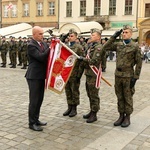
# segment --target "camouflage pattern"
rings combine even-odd
[[[117,42],[113,43],[115,40],[112,36],[109,41],[104,45],[104,50],[115,51],[116,51],[116,56],[117,54],[116,61],[116,69],[115,74],[116,76],[125,77],[133,77],[137,79],[139,79],[140,74],[142,66],[142,57],[141,52],[138,46],[135,42],[131,41],[130,43],[126,45],[122,42]],[[135,64],[136,66],[134,70],[134,68]]]
[[[131,78],[127,77],[121,77],[115,76],[115,94],[117,95],[118,101],[118,112],[121,113],[131,114],[133,111],[133,94],[135,93],[135,89],[134,88],[130,89],[130,82]],[[124,94],[124,93],[126,93],[125,97]],[[123,89],[122,87],[123,85]]]
[[[87,49],[88,56],[89,54],[90,59],[84,59],[84,65],[83,65],[85,70],[86,80],[86,88],[87,94],[89,98],[91,111],[96,112],[100,109],[100,104],[99,89],[98,90],[95,86],[97,76],[95,74],[92,70],[89,65],[93,65],[97,67],[98,68],[99,68],[102,61],[103,55],[104,55],[104,51],[102,51],[102,44],[101,46],[100,42],[94,42],[96,43],[92,43],[92,44],[88,50]]]
[[[104,56],[104,51],[102,51],[102,46],[100,42],[97,42],[93,43],[87,51],[86,53],[88,53],[88,54],[90,58],[91,59],[86,59],[84,60],[85,64],[85,75],[96,77],[95,73],[92,71],[89,65],[93,65],[97,67],[98,68],[99,68],[101,63],[102,63],[102,59]]]
[[[23,41],[21,44],[21,48],[20,52],[21,56],[21,62],[22,62],[24,67],[28,66],[27,65],[27,48],[28,44],[27,41]]]
[[[21,47],[23,42],[21,38],[18,42],[18,52],[17,50],[19,63],[21,66],[22,62],[21,51]]]
[[[68,81],[65,87],[65,91],[67,100],[67,103],[70,105],[79,105],[79,94],[80,96],[79,88],[80,82],[77,82],[77,77],[80,64],[80,60],[76,60],[76,62],[72,72]],[[83,55],[82,46],[78,44],[74,43],[74,45],[70,46],[70,49],[74,51],[77,55],[81,56]]]
[[[12,65],[16,66],[17,60],[17,55],[18,43],[14,40],[13,42],[12,40],[10,47],[11,51],[11,55]]]
[[[3,65],[6,65],[7,61],[6,56],[7,58],[7,53],[9,45],[7,41],[3,39],[1,43],[1,57]]]
[[[133,111],[133,100],[134,88],[130,89],[130,84],[131,78],[139,79],[140,74],[142,66],[142,56],[139,48],[137,44],[132,41],[129,42],[131,43],[125,44],[124,45],[123,41],[119,42],[114,42],[115,40],[112,36],[108,42],[103,46],[103,50],[116,51],[116,61],[115,80],[115,92],[118,99],[118,111],[121,113],[131,114]]]

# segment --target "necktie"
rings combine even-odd
[[[45,51],[44,50],[44,47],[42,43],[43,42],[40,42],[41,52]]]

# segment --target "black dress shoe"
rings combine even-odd
[[[43,122],[39,121],[36,123],[36,125],[41,126],[46,126],[47,124],[47,122]]]
[[[35,124],[31,125],[29,125],[29,128],[35,131],[43,131],[43,128]]]

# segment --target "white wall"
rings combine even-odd
[[[60,0],[60,16],[59,20],[60,22],[60,26],[64,24],[64,23],[73,22],[79,22],[84,21],[84,17],[80,17],[80,0]],[[114,16],[109,16],[110,22],[133,22],[133,26],[136,26],[137,12],[137,0],[133,0],[132,15],[124,15],[124,10],[125,0],[116,0],[116,6],[117,4],[116,11],[116,15]],[[93,16],[94,14],[94,0],[87,0],[86,3],[87,8],[86,9],[86,15],[89,16]],[[108,15],[109,11],[109,0],[101,0],[101,15]],[[72,7],[73,5],[72,12],[72,17],[66,17],[66,2],[68,1],[72,1]],[[150,0],[143,0],[146,1],[150,1]]]

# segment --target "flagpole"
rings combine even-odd
[[[79,56],[73,51],[62,42],[60,41],[61,46],[62,45],[69,51],[73,54],[78,58],[80,58],[80,56]]]

